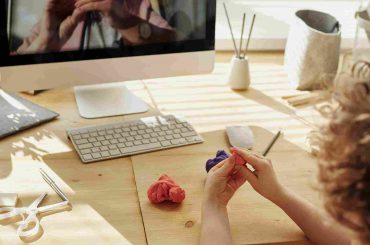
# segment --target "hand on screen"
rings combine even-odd
[[[69,40],[78,24],[83,18],[85,13],[74,6],[76,0],[48,0],[41,20],[34,30],[31,36],[25,39],[23,45],[18,49],[17,53],[34,53],[55,51],[59,51],[64,44]]]
[[[140,19],[145,20],[147,11],[151,8],[150,0],[77,0],[75,6],[79,9],[84,12],[93,11],[98,11],[102,13],[108,20],[113,28],[122,29],[126,29],[134,26],[139,23]]]

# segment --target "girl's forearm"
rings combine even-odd
[[[211,202],[203,202],[202,209],[202,214],[201,235],[200,244],[203,245],[231,245],[232,243],[229,221],[226,207],[217,205]]]
[[[275,202],[302,230],[308,238],[310,240],[316,244],[321,245],[331,245],[333,244],[350,245],[351,241],[344,230],[345,229],[338,226],[333,226],[330,220],[330,218],[325,212],[321,211],[312,204],[292,192],[288,190],[285,190],[280,198],[273,202]]]

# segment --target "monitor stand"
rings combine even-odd
[[[106,117],[139,113],[148,111],[148,105],[143,101],[127,89],[123,82],[113,83],[93,85],[81,86],[74,87],[75,96],[79,112],[81,116],[88,119]]]

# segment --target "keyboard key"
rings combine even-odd
[[[133,131],[137,131],[138,129],[138,127],[134,126],[130,128],[132,132]]]
[[[196,132],[188,131],[190,132],[181,133],[181,136],[187,138],[185,137],[196,136],[197,135]]]
[[[98,134],[100,136],[105,136],[106,134],[106,132],[102,130],[103,131],[99,131]]]
[[[102,146],[103,145],[99,142],[95,142],[92,144],[96,147]]]
[[[122,130],[125,132],[130,132],[130,129],[128,128],[123,128]]]
[[[135,145],[131,142],[127,142],[124,144],[128,147]]]
[[[89,143],[87,139],[79,139],[81,140],[77,140],[74,142],[78,145]]]
[[[134,137],[136,141],[137,140],[142,140],[144,138],[140,135],[138,135]]]
[[[189,142],[193,142],[202,141],[202,139],[198,136],[192,136],[185,139]]]
[[[109,151],[110,155],[115,156],[115,155],[119,155],[120,153],[121,152],[117,149],[113,150],[111,150]]]
[[[101,158],[101,154],[99,153],[94,153],[92,154],[91,154],[94,159],[96,159]]]
[[[145,144],[149,144],[151,142],[147,139],[145,139],[141,141],[143,142],[141,143]]]
[[[117,144],[118,149],[119,148],[123,148],[127,146],[123,143],[121,143]]]
[[[117,149],[117,146],[115,145],[109,145],[108,147],[110,150]]]
[[[169,146],[172,144],[168,141],[162,141],[161,144],[163,147]]]
[[[150,144],[145,144],[137,146],[128,147],[120,149],[121,153],[124,154],[130,153],[133,152],[144,151],[146,150],[160,148],[161,146],[161,144],[157,143],[152,143]]]
[[[112,130],[106,130],[107,134],[112,135],[114,134],[114,131]]]
[[[165,136],[166,135],[165,132],[159,132],[158,134],[161,136]]]
[[[88,161],[93,159],[91,154],[86,154],[82,156],[85,161]]]
[[[153,137],[158,137],[159,136],[158,133],[151,133],[150,136]]]
[[[101,136],[97,137],[98,142],[99,141],[102,141],[106,139],[102,136]]]
[[[181,130],[179,129],[174,129],[173,132],[176,133],[181,133]]]
[[[74,135],[71,137],[75,140],[77,140],[81,139],[81,135],[77,134],[78,135]]]
[[[84,139],[86,139],[90,137],[90,135],[86,133],[84,134],[83,134],[80,136]]]
[[[90,138],[87,140],[91,143],[98,141],[95,139],[97,138]]]
[[[90,149],[92,150],[91,151],[94,153],[98,152],[101,150],[99,148],[95,147]]]
[[[135,139],[134,138],[130,136],[130,137],[125,138],[128,140],[126,141],[134,141]]]
[[[165,141],[166,139],[165,138],[161,136],[161,137],[156,138],[160,141]]]
[[[139,125],[138,128],[141,129],[145,129],[146,128],[145,125]]]
[[[145,139],[149,139],[150,137],[150,135],[148,134],[144,134],[143,137]]]
[[[131,131],[129,134],[132,136],[136,136],[137,134],[137,132],[135,131]]]
[[[171,135],[167,135],[164,137],[168,140],[174,139],[173,138],[173,136]]]
[[[139,140],[135,141],[133,143],[135,146],[140,145],[143,143]]]
[[[80,150],[90,148],[92,148],[94,146],[90,143],[86,143],[88,144],[84,144],[78,145],[78,147]]]
[[[149,129],[144,130],[148,133],[153,133],[153,129],[149,128]]]
[[[114,134],[113,137],[114,138],[116,139],[121,138],[121,135],[119,134]]]
[[[181,135],[179,134],[175,134],[172,136],[176,139],[182,138],[181,137]]]
[[[105,138],[106,139],[108,140],[113,139],[113,136],[111,135],[106,135]]]
[[[111,144],[118,144],[119,143],[117,139],[113,139],[109,141]]]
[[[186,144],[187,142],[185,139],[181,138],[182,139],[177,139],[171,140],[171,143],[175,145],[182,144]]]
[[[151,138],[150,141],[152,143],[158,142],[159,141],[155,138]]]
[[[101,142],[102,144],[102,145],[106,146],[110,144],[110,142],[106,140],[105,140]]]
[[[98,137],[98,133],[96,132],[94,132],[89,135],[92,137]]]
[[[126,139],[124,138],[119,138],[118,141],[119,142],[121,143],[126,142]]]
[[[141,135],[147,133],[143,130],[138,130],[138,132],[137,130],[138,134],[140,134]]]
[[[102,151],[101,154],[102,157],[109,157],[110,155],[108,151]]]
[[[85,149],[80,151],[82,155],[83,153],[83,155],[86,154],[91,153],[91,149]]]
[[[103,151],[107,151],[108,149],[108,147],[107,146],[104,146],[100,147],[100,150]]]
[[[121,133],[122,133],[122,129],[118,128],[113,131],[118,134]]]
[[[121,132],[122,137],[129,137],[130,135],[126,132],[122,133]]]

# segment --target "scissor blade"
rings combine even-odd
[[[38,197],[29,207],[30,209],[34,209],[38,207],[38,206],[43,200],[47,195],[47,193],[44,193]]]

